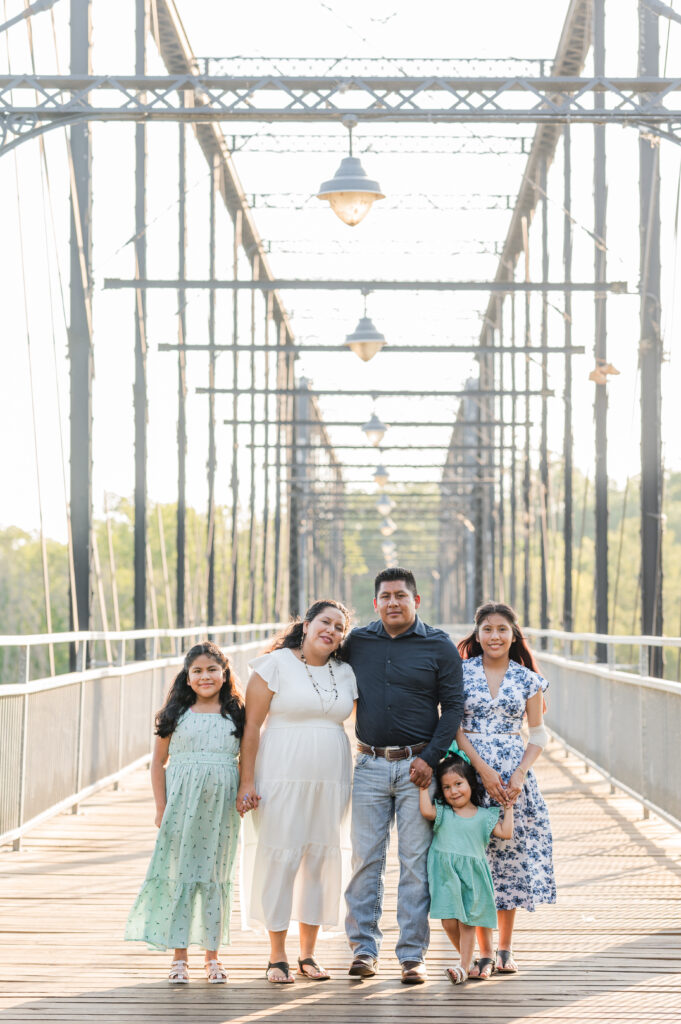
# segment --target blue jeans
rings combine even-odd
[[[427,856],[432,836],[431,826],[421,815],[419,807],[419,790],[409,779],[410,758],[392,762],[366,754],[358,754],[355,763],[352,806],[352,877],[346,892],[347,907],[346,932],[354,956],[378,958],[382,937],[379,923],[382,913],[386,859],[393,822],[397,822],[399,870],[397,913],[399,932],[396,952],[399,962],[423,960],[429,944],[430,933],[428,917],[430,902],[427,875]]]

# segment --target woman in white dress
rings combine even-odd
[[[246,694],[246,722],[241,745],[241,784],[236,799],[240,814],[253,810],[254,835],[243,859],[243,893],[248,905],[248,920],[266,925],[272,948],[266,974],[269,983],[293,983],[285,947],[290,920],[299,921],[300,952],[297,975],[312,980],[325,981],[330,977],[314,958],[319,926],[332,927],[338,924],[346,864],[350,855],[346,824],[351,794],[351,751],[343,723],[352,713],[357,694],[355,676],[350,666],[337,660],[339,648],[349,627],[349,612],[333,599],[313,603],[302,621],[293,623],[270,643],[267,652],[253,661]]]

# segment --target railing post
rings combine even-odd
[[[639,647],[639,675],[648,675],[648,649],[643,643]]]
[[[150,718],[153,723],[154,720],[154,713],[156,709],[156,698],[155,689],[157,668],[151,668],[150,699],[151,706],[150,713]],[[151,652],[152,661],[156,661],[158,657],[159,638],[155,635],[152,639]]]
[[[84,728],[84,711],[85,681],[81,678],[79,685],[79,703],[76,754],[76,774],[75,794],[79,793],[82,787],[83,732]],[[83,673],[87,664],[87,640],[82,640],[79,645],[77,655],[77,671]],[[77,801],[72,808],[72,814],[78,814],[79,805]]]
[[[25,798],[28,726],[29,694],[25,692],[22,698],[21,738],[20,747],[20,767],[17,818],[17,827],[23,826]],[[30,648],[27,644],[20,652],[20,668],[24,684],[28,686],[30,671]],[[17,852],[21,850],[21,835],[13,841],[13,849]]]
[[[646,715],[645,711],[646,703],[646,691],[642,686],[639,690],[639,709],[640,743],[641,758],[640,763],[640,792],[645,801],[648,799],[649,790],[647,764],[648,766],[647,747],[647,742]],[[650,811],[644,802],[643,807],[643,818],[647,820],[650,816]],[[650,649],[648,649],[646,660],[646,668],[648,668],[650,661]]]
[[[120,772],[123,766],[123,732],[124,710],[125,684],[125,678],[122,673],[119,680],[119,703],[117,770]],[[119,665],[122,669],[125,664],[125,644],[122,642],[119,657]],[[118,790],[120,785],[119,779],[114,784],[114,790]]]
[[[614,670],[616,667],[614,645],[611,643],[607,643],[606,648],[607,666],[609,670]]]

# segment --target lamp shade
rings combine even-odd
[[[382,494],[376,502],[376,510],[383,516],[388,516],[396,504],[391,500],[389,496]]]
[[[362,429],[368,439],[374,446],[379,446],[388,427],[380,421],[375,412],[374,412],[368,422],[363,425]]]
[[[377,329],[369,317],[363,316],[354,331],[346,336],[345,345],[349,348],[365,362],[369,360],[386,345],[386,339]]]
[[[379,530],[382,536],[387,537],[391,536],[395,531],[397,527],[393,520],[387,517],[382,520],[380,525]]]
[[[358,158],[348,155],[342,161],[333,178],[322,183],[316,198],[329,201],[331,208],[342,221],[350,226],[355,226],[365,217],[375,200],[385,198],[377,182],[368,178]]]
[[[389,474],[387,470],[384,466],[380,465],[375,470],[373,478],[376,484],[380,487],[384,487],[387,483],[389,478]]]

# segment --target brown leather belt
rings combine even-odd
[[[402,747],[375,747],[358,741],[357,748],[359,752],[370,754],[375,757],[382,757],[389,761],[395,761],[410,758],[418,754],[425,749],[428,743],[422,742]]]

